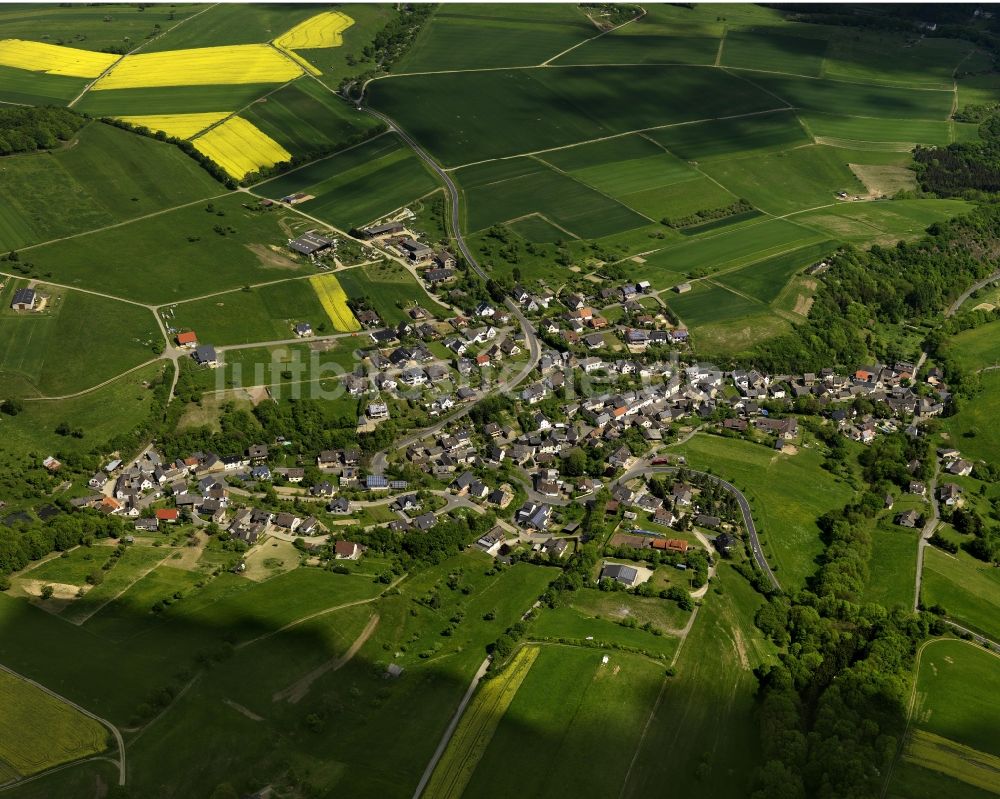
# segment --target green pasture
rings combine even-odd
[[[155,114],[200,113],[224,111],[236,111],[278,88],[272,83],[255,84],[233,84],[130,88],[90,91],[74,106],[75,110],[97,117]]]
[[[819,36],[810,36],[812,26],[789,26],[738,28],[727,29],[720,59],[720,66],[755,71],[784,73],[814,77],[819,77],[823,69],[824,57],[827,47],[827,41]]]
[[[256,287],[248,291],[240,290],[171,306],[166,322],[176,329],[194,329],[201,341],[219,345],[241,344],[294,338],[294,325],[300,322],[309,322],[317,335],[333,332],[328,318],[308,280],[295,279]]]
[[[909,152],[916,143],[928,145],[947,145],[951,140],[950,122],[943,120],[923,120],[880,118],[862,118],[815,112],[811,112],[801,117],[802,123],[813,136],[822,138],[825,143],[841,147],[851,147],[861,150],[870,149],[876,151],[890,147],[894,150]]]
[[[853,494],[848,485],[822,468],[823,456],[815,447],[799,449],[795,455],[779,454],[769,447],[735,439],[699,434],[678,449],[678,454],[684,454],[691,468],[708,470],[732,482],[746,495],[751,504],[754,517],[765,553],[783,587],[790,591],[803,587],[807,578],[816,571],[816,559],[824,549],[816,521],[824,512],[842,508]],[[795,503],[786,501],[786,486],[798,486]]]
[[[62,242],[50,243],[31,251],[31,259],[39,271],[50,274],[58,282],[104,292],[138,301],[161,304],[299,274],[303,266],[288,254],[271,252],[270,245],[284,245],[288,239],[317,226],[285,209],[256,210],[245,207],[251,198],[235,194],[204,203],[198,203]],[[109,261],[123,268],[107,269]]]
[[[779,110],[733,119],[720,119],[673,126],[647,132],[646,135],[683,160],[701,162],[750,156],[758,156],[761,152],[784,151],[813,142],[792,111]]]
[[[616,795],[620,789],[643,730],[643,722],[652,709],[663,678],[663,666],[637,655],[608,651],[608,663],[602,663],[603,651],[556,646],[544,647],[515,696],[469,782],[465,795],[480,797],[506,797],[518,792],[530,795]],[[510,768],[509,753],[517,752],[518,769]]]
[[[369,223],[436,189],[437,183],[416,155],[394,135],[384,135],[258,185],[254,191],[275,199],[299,191],[313,195],[314,199],[301,204],[302,211],[346,230]]]
[[[767,213],[782,214],[837,202],[837,193],[843,191],[853,195],[864,193],[865,187],[852,172],[836,149],[822,146],[806,146],[783,152],[760,155],[756,157],[713,162],[702,166],[704,171],[738,197],[743,197]]]
[[[935,640],[925,646],[920,657],[917,678],[917,703],[912,721],[921,728],[943,737],[995,756],[1000,756],[1000,673],[996,656],[969,642],[953,640]]]
[[[238,6],[219,4],[207,8],[197,19],[196,23],[186,23],[169,32],[142,49],[144,53],[180,49],[267,42],[322,10],[305,4],[258,4]]]
[[[887,794],[887,799],[940,799],[944,797],[951,799],[993,799],[997,793],[976,787],[937,771],[922,767],[909,760],[901,759],[893,769],[891,781]]]
[[[890,516],[871,530],[872,544],[872,555],[869,562],[869,578],[863,598],[864,602],[875,602],[886,608],[897,606],[907,610],[912,609],[915,586],[918,533],[894,524],[895,510]]]
[[[922,579],[922,601],[924,606],[939,605],[957,622],[978,630],[995,639],[1000,637],[1000,571],[986,563],[975,559],[960,549],[954,556],[929,546],[925,551]]]
[[[259,100],[239,114],[295,155],[315,152],[321,148],[335,146],[360,133],[377,127],[381,124],[370,115],[361,113],[310,77],[299,79]]]
[[[959,407],[958,413],[944,420],[944,427],[955,444],[960,447],[966,456],[978,460],[984,460],[995,463],[1000,462],[1000,431],[995,423],[1000,402],[1000,371],[991,371],[980,374],[981,391],[971,400],[965,400]]]
[[[811,210],[794,215],[794,219],[801,224],[822,232],[828,237],[838,240],[860,243],[875,242],[890,245],[902,239],[911,240],[920,237],[931,224],[959,215],[970,209],[969,204],[961,200],[922,199],[864,202],[840,202],[830,207]]]
[[[1000,320],[963,331],[949,338],[943,346],[943,353],[948,360],[965,371],[970,372],[1000,364]],[[970,308],[983,301],[971,299],[965,304]],[[978,398],[975,402],[966,404],[966,409],[980,404]],[[988,379],[988,373],[982,377]]]
[[[87,79],[36,72],[0,65],[0,101],[28,105],[52,105],[65,106],[82,91],[88,82]]]
[[[479,231],[496,224],[539,213],[562,229],[580,238],[597,238],[617,232],[645,226],[650,221],[594,189],[533,159],[514,159],[464,168],[455,175],[464,192],[467,228],[471,231]]]
[[[395,66],[394,71],[401,73],[477,68],[536,65],[579,43],[597,35],[599,31],[585,16],[583,9],[573,5],[549,4],[490,5],[456,4],[441,5],[418,34],[405,56]]]
[[[771,303],[777,299],[793,276],[833,253],[837,246],[834,241],[825,241],[813,244],[719,275],[716,280],[723,285],[765,303]],[[672,303],[683,302],[684,296],[680,296]]]
[[[911,33],[843,28],[832,32],[823,71],[824,77],[874,83],[891,83],[915,87],[951,90],[955,69],[974,67],[973,59],[967,57],[974,49],[974,45],[967,41],[923,36]]]
[[[720,70],[679,67],[610,66],[597,68],[575,67],[552,69],[505,70],[396,77],[375,82],[368,88],[372,105],[392,117],[443,163],[450,166],[547,149],[615,134],[709,118],[735,115],[775,108],[781,104],[772,96]],[[701,99],[695,106],[688,101],[693,95]],[[421,96],[421,103],[412,103],[413,96]]]
[[[554,65],[618,64],[622,63],[645,64],[678,64],[713,65],[717,57],[723,25],[715,21],[693,22],[662,20],[655,7],[646,7],[646,15],[568,52],[556,59]]]

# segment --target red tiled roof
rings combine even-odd
[[[176,509],[156,509],[155,515],[158,520],[169,521],[176,520],[179,515],[179,511]]]
[[[178,344],[188,344],[195,343],[197,339],[196,333],[192,331],[179,333],[176,338]]]

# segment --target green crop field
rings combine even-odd
[[[441,6],[420,32],[404,58],[398,64],[395,70],[401,73],[508,66],[536,65],[579,43],[597,35],[599,31],[586,17],[582,9],[572,5],[539,4],[531,5],[486,5],[454,4]]]
[[[736,195],[746,199],[764,211],[775,214],[782,214],[836,202],[836,193],[844,191],[852,195],[864,193],[864,186],[851,171],[836,149],[822,146],[812,146],[749,158],[712,162],[701,167],[705,172]]]
[[[1000,637],[1000,572],[988,564],[973,558],[962,550],[953,556],[933,548],[928,548],[925,553],[922,581],[922,601],[925,606],[938,605],[944,607],[947,613],[958,622],[981,631],[995,639]]]
[[[131,88],[90,91],[74,106],[75,110],[95,116],[125,116],[147,114],[199,113],[225,111],[236,111],[277,88],[273,83],[256,84],[237,84]]]
[[[887,794],[888,799],[939,799],[944,796],[950,799],[992,799],[997,795],[994,791],[978,788],[942,773],[921,767],[909,760],[901,760],[893,770],[891,782]]]
[[[66,105],[83,90],[88,79],[55,75],[4,66],[0,66],[0,102],[34,105]]]
[[[793,112],[781,110],[734,119],[722,119],[670,127],[648,132],[648,136],[684,160],[698,162],[739,157],[777,150],[786,150],[812,143],[812,139],[808,135]]]
[[[528,795],[617,795],[642,731],[640,720],[649,716],[663,676],[663,666],[639,656],[620,652],[607,652],[609,662],[602,663],[603,652],[569,647],[544,647],[511,703],[469,783],[465,795],[479,797],[505,797],[521,791]],[[517,752],[518,769],[510,768],[509,753]]]
[[[624,797],[642,797],[662,791],[669,782],[669,796],[691,796],[703,791],[706,796],[734,799],[748,796],[759,745],[759,723],[755,713],[757,683],[751,669],[774,660],[774,648],[753,625],[754,614],[764,601],[724,561],[715,579],[722,585],[723,594],[710,592],[677,662],[675,676],[667,679],[660,702],[637,753],[635,765],[619,794]]]
[[[0,770],[0,774],[5,766],[14,770],[16,776],[29,776],[52,767],[104,751],[108,746],[108,733],[104,726],[42,690],[7,672],[0,670]]]
[[[322,148],[338,145],[351,137],[377,127],[381,124],[370,115],[358,111],[311,78],[301,78],[258,101],[239,114],[295,155],[314,152]]]
[[[800,448],[795,455],[777,454],[768,447],[743,441],[698,434],[677,450],[685,456],[692,468],[709,470],[733,483],[748,497],[765,552],[783,586],[790,591],[801,587],[816,568],[815,560],[823,548],[816,519],[827,511],[842,508],[854,493],[847,484],[822,469],[823,456],[814,448]],[[794,504],[784,499],[784,486],[799,485]]]
[[[922,199],[866,202],[860,203],[849,202],[794,215],[794,219],[801,224],[825,232],[827,236],[841,240],[861,243],[876,242],[884,244],[892,244],[899,240],[917,238],[934,222],[949,219],[970,210],[970,205],[961,200]]]
[[[964,70],[972,67],[974,62],[968,58],[974,47],[966,41],[933,37],[917,37],[885,31],[839,31],[834,32],[828,47],[824,70],[824,77],[879,83],[891,83],[924,88],[951,89],[954,75],[960,64]]]
[[[455,175],[463,187],[466,203],[466,226],[471,231],[482,230],[490,226],[539,212],[562,229],[582,238],[597,238],[617,232],[638,228],[648,224],[648,220],[605,195],[533,159],[515,159],[465,168]]]
[[[871,118],[861,118],[812,112],[801,117],[802,124],[813,136],[821,137],[828,143],[842,147],[849,146],[862,150],[866,149],[877,150],[887,148],[887,143],[900,143],[892,149],[909,151],[914,143],[946,145],[951,141],[949,122],[942,120],[926,120]]]
[[[38,289],[50,297],[48,308],[37,312],[15,312],[8,310],[0,313],[0,373],[24,394],[60,396],[86,389],[153,358],[152,344],[163,340],[149,311],[140,307],[84,293],[58,290],[39,283]]]
[[[824,39],[791,34],[787,27],[778,26],[727,30],[721,56],[721,66],[765,72],[777,72],[816,77],[821,75],[827,43]],[[797,34],[810,33],[811,26],[802,26],[795,29]]]
[[[419,305],[433,314],[442,315],[444,310],[439,304],[431,300],[423,289],[408,272],[396,264],[392,263],[363,266],[337,272],[338,279],[349,298],[367,298],[386,324],[394,324],[409,319],[405,309],[413,305]]]
[[[257,287],[249,291],[235,291],[172,306],[167,321],[175,329],[194,329],[201,341],[219,345],[240,344],[293,338],[295,323],[309,322],[317,334],[332,333],[327,317],[308,279],[295,279]]]
[[[568,67],[542,70],[507,70],[400,77],[377,81],[368,88],[372,105],[390,116],[448,166],[562,146],[614,134],[708,118],[735,115],[780,107],[779,101],[739,79],[720,71],[683,67]],[[695,106],[685,100],[693,95],[703,99]],[[415,93],[423,98],[419,107],[410,101]],[[545,114],[537,114],[537,108],[546,108]]]
[[[690,292],[678,296],[671,295],[665,298],[669,306],[687,326],[694,328],[732,321],[747,316],[764,313],[768,310],[765,304],[748,297],[742,296],[722,285],[709,281],[701,281],[694,285]]]
[[[299,191],[313,195],[314,199],[301,204],[302,211],[346,230],[363,225],[395,210],[435,190],[438,185],[419,159],[395,135],[382,135],[370,141],[258,185],[254,191],[275,199]]]
[[[674,19],[663,20],[655,7],[648,7],[646,15],[559,57],[553,63],[557,65],[606,64],[632,63],[637,64],[680,64],[713,65],[718,54],[723,25],[717,22],[687,22]]]
[[[98,51],[111,46],[123,46],[134,47],[156,32],[164,31],[207,7],[201,4],[169,5],[141,7],[125,5],[111,7],[81,4],[68,5],[12,4],[0,7],[0,28],[5,38],[36,40],[88,50]],[[144,51],[148,51],[153,45],[147,42]]]
[[[1000,756],[1000,671],[996,655],[984,651],[977,645],[957,640],[936,640],[926,645],[920,657],[917,681],[917,705],[914,709],[913,721],[921,728],[943,737],[995,756]]]
[[[84,596],[76,600],[63,611],[61,616],[73,623],[82,623],[129,588],[148,571],[153,569],[169,556],[170,551],[165,548],[136,546],[130,546],[112,569],[102,573],[104,578],[100,584],[88,589]],[[34,579],[43,579],[36,574]]]
[[[198,17],[196,23],[182,25],[159,38],[144,48],[142,52],[153,52],[178,49],[267,42],[321,10],[305,4],[268,4],[233,6],[220,4],[207,7]]]
[[[263,212],[245,208],[246,196],[231,195],[208,203],[198,203],[65,241],[45,245],[31,251],[31,259],[41,272],[50,272],[56,281],[138,301],[164,303],[299,274],[302,263],[269,248],[273,245],[284,245],[287,239],[317,225],[278,208]],[[109,270],[105,266],[109,258],[130,268]]]
[[[92,123],[81,131],[75,144],[49,154],[31,154],[5,158],[0,185],[0,249],[7,250],[101,227],[204,197],[220,194],[224,190],[198,164],[174,147],[103,124]]]

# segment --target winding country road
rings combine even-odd
[[[780,584],[767,561],[761,547],[748,500],[738,488],[724,479],[708,473],[686,468],[689,473],[700,475],[715,483],[734,496],[740,508],[745,527],[747,531],[754,559],[760,569],[768,579],[775,590],[781,590]],[[633,466],[615,481],[614,485],[621,485],[637,477],[644,476],[650,473],[677,473],[680,467],[668,466],[653,466],[648,459],[644,459]]]

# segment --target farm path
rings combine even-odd
[[[119,753],[119,759],[117,764],[119,769],[119,786],[124,786],[126,782],[126,761],[124,740],[118,728],[109,721],[100,717],[58,693],[0,663],[0,669],[14,677],[18,678],[78,711],[86,717],[98,722],[109,730],[115,738]]]
[[[918,541],[918,546],[913,605],[914,613],[919,609],[921,592],[923,566],[925,550],[929,543],[928,543],[939,523],[939,508],[936,497],[937,489],[937,483],[940,472],[940,462],[936,460],[934,473],[927,487],[930,493],[931,511],[931,516],[925,523]]]
[[[462,699],[421,777],[413,795],[413,799],[419,799],[430,779],[437,764],[443,755],[478,685],[486,674],[491,658],[487,657],[480,665],[472,679]]]
[[[27,402],[35,402],[58,401],[71,399],[84,396],[107,386],[115,382],[125,376],[131,373],[158,362],[165,359],[161,356],[146,361],[122,372],[102,382],[83,390],[69,394],[56,396],[46,395],[22,398]]]
[[[610,28],[603,30],[594,36],[583,40],[551,57],[538,66],[548,66],[551,62],[568,53],[578,48],[643,18],[647,13],[644,7],[639,6],[641,13],[624,22]],[[588,15],[588,18],[596,25],[598,24]]]
[[[284,700],[292,704],[297,704],[307,695],[314,681],[329,672],[337,671],[350,662],[374,632],[380,620],[379,614],[375,613],[371,617],[362,631],[345,653],[320,665],[281,691],[276,692],[273,696],[272,701],[276,702]]]

